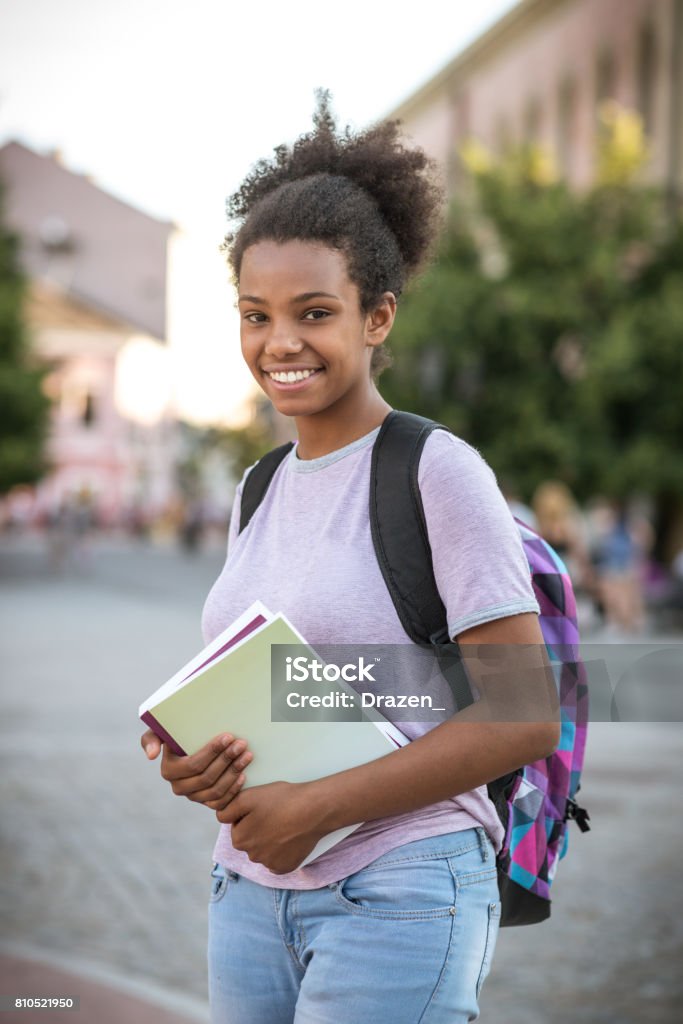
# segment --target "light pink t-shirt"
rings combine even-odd
[[[368,511],[371,453],[379,428],[322,458],[299,460],[296,445],[278,467],[264,499],[246,529],[238,535],[241,490],[249,469],[238,486],[232,512],[226,564],[206,600],[201,622],[207,644],[256,599],[274,611],[282,611],[310,644],[411,644],[390,597],[374,553]],[[523,612],[539,612],[518,530],[490,467],[474,447],[458,437],[437,429],[426,440],[419,468],[419,481],[438,588],[446,609],[451,637],[484,622]],[[483,786],[412,812],[371,820],[304,868],[285,874],[275,874],[231,846],[231,826],[222,824],[212,858],[255,882],[279,888],[306,889],[324,886],[359,870],[390,849],[423,838],[483,825],[498,852],[504,830]],[[439,723],[395,721],[400,731],[413,740]]]

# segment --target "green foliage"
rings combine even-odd
[[[261,405],[256,411],[253,418],[247,426],[242,428],[223,428],[213,432],[214,442],[230,458],[236,478],[240,479],[247,467],[251,466],[274,446],[273,432]]]
[[[527,501],[538,483],[546,477],[564,479],[582,501],[596,492],[622,497],[633,492],[683,494],[683,218],[665,207],[663,195],[626,179],[625,160],[602,158],[610,173],[587,192],[576,193],[552,174],[526,149],[494,167],[479,159],[472,199],[453,202],[435,264],[405,295],[390,340],[396,363],[381,377],[381,391],[394,407],[410,409],[443,422],[480,449],[501,479],[512,482]],[[629,166],[635,167],[632,145]]]
[[[34,483],[44,472],[46,467],[43,455],[44,440],[48,422],[49,402],[42,390],[44,371],[30,365],[25,327],[23,321],[23,305],[25,281],[19,267],[18,253],[19,239],[4,226],[0,215],[0,494],[4,494],[17,484]],[[1,215],[2,193],[0,189],[0,211]]]

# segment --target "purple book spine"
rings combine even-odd
[[[215,652],[180,682],[184,683],[198,673],[210,663],[219,657],[262,624],[266,622],[265,617],[259,614],[223,645],[220,649]],[[165,742],[173,752],[179,756],[186,756],[186,752],[162,726],[149,710],[140,716],[141,720]]]
[[[178,756],[186,756],[186,752],[161,725],[152,714],[149,710],[141,716],[141,720],[164,741],[169,748]]]

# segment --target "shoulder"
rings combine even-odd
[[[463,439],[442,430],[433,430],[425,443],[418,474],[419,488],[437,587],[447,611],[450,637],[486,622],[526,612],[540,613],[540,609],[533,590],[529,568],[518,527],[492,469],[477,449]]]
[[[514,534],[515,528],[513,515],[499,486],[494,471],[478,450],[464,439],[443,430],[434,430],[428,437],[420,460],[418,482],[422,504],[428,522],[450,531],[452,537],[456,532],[471,539],[489,537],[499,533],[506,535]]]
[[[441,478],[450,481],[460,476],[465,478],[471,483],[478,480],[489,487],[497,487],[497,480],[494,472],[478,450],[462,438],[445,430],[435,429],[428,436],[421,456],[418,474],[418,481],[421,487],[436,482]]]
[[[249,475],[258,463],[258,459],[257,461],[253,463],[244,469],[242,476],[237,486],[237,491],[240,495],[244,488],[244,486]]]
[[[241,503],[242,495],[247,478],[257,463],[255,462],[244,470],[237,484],[234,495],[234,503],[237,504]]]
[[[241,509],[245,488],[249,481],[253,472],[259,465],[263,459],[259,459],[245,468],[241,477],[238,482],[234,493],[233,508],[233,518],[241,517]],[[265,489],[264,499],[272,488],[273,481],[282,470],[287,462],[287,451],[284,456],[278,460],[273,477],[269,481]],[[260,492],[263,488],[264,481],[258,482],[258,473],[255,479],[257,482],[256,491]],[[262,502],[259,502],[256,512],[261,506]],[[253,504],[254,496],[252,493],[251,497]],[[269,469],[265,465],[263,469]],[[270,456],[270,452],[265,454]]]
[[[230,551],[236,540],[240,532],[239,528],[241,513],[242,494],[245,483],[249,474],[256,464],[254,463],[245,469],[239,481],[235,490],[231,511],[228,538],[228,550]]]

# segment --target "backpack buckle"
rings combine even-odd
[[[439,630],[430,635],[429,640],[431,645],[436,646],[441,646],[450,643],[450,637],[447,624]]]
[[[574,819],[582,832],[590,831],[590,827],[587,822],[591,819],[587,810],[579,805],[574,799],[568,797],[564,819],[565,823],[569,819]]]

